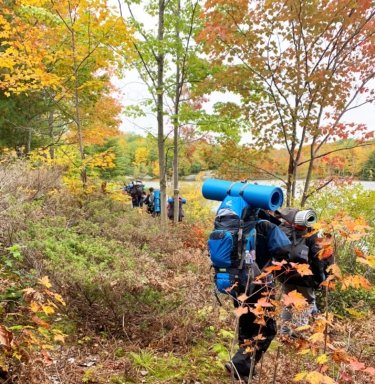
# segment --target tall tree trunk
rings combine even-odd
[[[87,174],[86,167],[84,164],[85,155],[84,152],[84,146],[83,142],[81,121],[80,117],[79,102],[79,86],[78,71],[78,67],[76,47],[76,37],[74,27],[71,28],[72,44],[73,67],[74,77],[75,77],[74,82],[74,100],[75,116],[75,120],[77,131],[77,135],[79,146],[80,157],[82,162],[81,177],[83,188],[86,188],[87,184]]]
[[[165,155],[164,126],[164,107],[163,103],[164,87],[164,53],[161,46],[164,38],[164,22],[165,0],[159,0],[158,35],[158,40],[160,44],[157,60],[157,112],[158,134],[158,144],[159,166],[160,188],[161,210],[161,221],[162,227],[165,227],[167,218],[166,213],[166,178]]]
[[[54,133],[53,129],[54,115],[54,109],[52,109],[49,111],[48,120],[48,126],[49,136],[51,140],[51,144],[49,148],[50,158],[53,159],[55,158],[55,151],[53,142],[54,140]]]
[[[174,223],[177,224],[179,219],[179,185],[178,162],[178,152],[179,130],[179,114],[180,92],[181,85],[180,84],[180,59],[179,52],[177,49],[176,63],[175,92],[174,115],[173,121],[174,129],[174,146],[173,169],[173,178],[174,200]],[[177,0],[176,19],[176,41],[178,45],[180,37],[180,28],[179,24],[180,20],[180,15],[181,7],[180,0]]]
[[[310,149],[310,159],[308,167],[307,176],[306,174],[304,189],[303,194],[301,200],[301,206],[303,207],[305,204],[308,198],[308,192],[310,185],[311,180],[313,171],[314,157],[314,146],[316,141],[316,137],[313,137],[312,144],[311,142]]]
[[[28,156],[30,154],[31,150],[32,134],[32,129],[30,126],[27,131],[27,140],[25,150],[25,155]]]
[[[295,144],[293,142],[292,144],[289,156],[288,172],[287,177],[287,193],[286,204],[288,207],[291,206],[292,202],[294,198],[295,185],[296,165],[294,157]]]

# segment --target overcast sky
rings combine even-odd
[[[120,88],[120,97],[121,103],[125,106],[140,103],[142,100],[150,98],[146,87],[142,82],[135,71],[130,71],[125,73],[124,78],[114,80],[114,84]],[[136,119],[126,116],[122,116],[121,130],[125,132],[132,132],[144,135],[149,131],[153,132],[157,132],[157,125],[156,116],[149,114],[145,117]],[[375,104],[368,104],[356,109],[349,111],[343,121],[349,122],[362,123],[367,125],[369,129],[375,131]],[[230,101],[236,99],[232,94],[221,94],[216,92],[210,97],[210,102],[206,104],[206,109],[209,111],[214,103],[220,101]],[[246,142],[250,139],[250,134],[246,134],[243,141]]]
[[[122,79],[115,79],[114,83],[120,90],[119,96],[121,103],[125,106],[136,104],[149,97],[146,86],[143,84],[136,71],[125,72]],[[121,130],[125,132],[134,132],[143,135],[150,131],[155,133],[157,130],[157,125],[156,116],[149,114],[145,117],[136,119],[126,116],[122,116]],[[354,109],[348,112],[343,120],[345,122],[363,123],[367,125],[370,130],[375,131],[375,104],[368,104],[356,109]],[[205,105],[205,109],[209,111],[214,103],[218,101],[230,101],[236,98],[230,94],[222,94],[215,92],[210,98],[210,102]],[[136,17],[151,26],[154,22],[149,16],[144,14],[141,7],[134,7],[133,11]],[[118,0],[108,0],[109,4],[118,10]],[[127,17],[128,13],[126,7],[122,5],[123,14]],[[243,141],[246,142],[250,140],[250,134],[246,134]],[[375,81],[373,81],[371,86],[375,87]],[[119,1],[123,4],[123,0]]]

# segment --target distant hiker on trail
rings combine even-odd
[[[168,197],[167,211],[167,215],[170,220],[173,220],[174,218],[174,198],[170,197],[169,199]],[[183,204],[186,204],[186,199],[179,197],[179,212],[178,221],[181,222],[184,216]]]
[[[259,320],[256,314],[256,304],[258,300],[263,298],[269,300],[274,297],[274,285],[272,279],[272,275],[268,275],[264,282],[258,284],[254,280],[256,276],[260,275],[262,269],[270,265],[273,260],[287,259],[290,248],[290,241],[277,225],[267,220],[260,219],[258,215],[260,211],[264,217],[265,213],[256,208],[252,208],[240,197],[227,196],[219,207],[215,220],[215,229],[210,235],[208,243],[211,260],[215,270],[215,281],[217,290],[233,297],[234,306],[244,308],[244,313],[238,318],[238,335],[239,349],[225,366],[226,370],[236,379],[248,380],[249,375],[255,375],[254,368],[268,348],[276,333],[276,322],[273,315],[273,308],[272,303],[265,308],[264,322]]]
[[[144,186],[141,180],[135,180],[137,181],[133,181],[125,187],[125,192],[131,196],[132,202],[132,207],[142,207],[143,205],[143,201],[144,197],[143,196],[144,190]]]
[[[144,190],[142,193],[140,204],[140,207],[144,207],[142,206],[144,205],[147,198],[147,194]]]
[[[154,204],[154,188],[152,187],[149,188],[149,193],[146,198],[144,202],[144,203],[147,207],[147,212],[151,214],[155,213],[154,212],[155,205]]]
[[[295,290],[303,295],[309,305],[307,309],[298,314],[293,312],[291,307],[284,308],[281,316],[283,323],[281,329],[281,334],[293,337],[298,337],[298,335],[293,329],[303,326],[308,324],[310,317],[318,312],[316,302],[315,291],[327,276],[326,268],[333,262],[333,256],[329,255],[323,260],[319,259],[319,254],[321,248],[318,242],[318,237],[317,233],[312,234],[312,225],[316,222],[317,218],[316,214],[312,209],[303,210],[299,210],[295,208],[286,208],[276,211],[276,215],[281,221],[280,229],[287,235],[292,244],[290,254],[288,260],[295,263],[304,264],[309,264],[312,275],[301,276],[296,270],[292,270],[286,274],[282,275],[280,279],[283,283],[283,293],[288,294]]]

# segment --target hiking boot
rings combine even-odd
[[[249,377],[247,376],[239,375],[236,370],[235,368],[234,370],[233,364],[232,362],[229,362],[225,363],[225,368],[228,373],[237,380],[239,380],[245,383],[248,383]],[[253,377],[256,373],[254,368],[253,373]]]

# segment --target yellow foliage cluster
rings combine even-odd
[[[6,6],[4,0],[0,0],[0,8],[3,12],[0,15],[0,37],[2,41],[2,52],[0,58],[0,67],[1,71],[0,80],[0,89],[3,90],[6,96],[10,96],[12,93],[17,94],[46,87],[55,89],[61,81],[58,76],[47,69],[48,65],[52,64],[54,57],[47,49],[47,45],[43,44],[43,31],[36,26],[23,23],[14,10]]]
[[[86,167],[90,167],[95,168],[93,167],[104,168],[112,168],[116,167],[114,162],[116,157],[115,153],[111,150],[107,150],[107,151],[100,153],[95,154],[84,159],[83,163]]]

